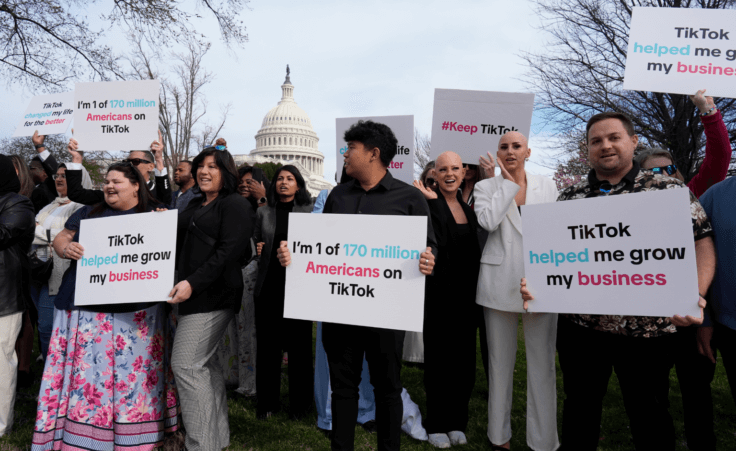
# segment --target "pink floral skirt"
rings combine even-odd
[[[150,450],[163,445],[164,434],[178,430],[180,410],[170,359],[174,328],[173,315],[166,316],[165,305],[161,304],[147,309],[130,313],[101,313],[76,310],[56,310],[52,334],[42,380],[31,450]]]

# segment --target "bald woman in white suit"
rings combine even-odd
[[[524,275],[521,205],[556,202],[557,190],[554,182],[546,177],[530,174],[525,171],[525,164],[531,153],[525,136],[517,132],[508,132],[499,141],[496,163],[501,171],[501,176],[484,180],[475,185],[475,209],[480,227],[490,232],[482,254],[476,300],[484,309],[489,351],[489,416],[488,437],[495,450],[509,449],[511,433],[510,418],[514,369],[517,347],[517,330],[519,313],[522,317],[525,339],[527,366],[527,445],[537,451],[552,451],[559,447],[556,419],[557,406],[556,393],[555,346],[558,314],[542,313],[525,313],[518,283]],[[481,157],[481,165],[491,167],[491,162]]]

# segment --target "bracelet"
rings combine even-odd
[[[34,144],[35,149],[45,148],[45,145],[43,144],[39,144],[41,145]]]
[[[714,105],[711,109],[704,113],[700,113],[700,116],[706,116],[713,112],[716,108]]]

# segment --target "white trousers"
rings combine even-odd
[[[22,320],[22,312],[20,312],[0,317],[0,437],[10,432],[13,421],[14,405],[16,393],[17,373],[18,360],[15,351],[15,344],[21,328]]]
[[[523,325],[527,364],[527,446],[536,451],[552,451],[558,449],[556,381],[555,356],[557,321],[558,315],[549,313],[521,313]],[[512,396],[514,369],[517,350],[517,334],[519,313],[502,311],[489,308],[484,308],[489,354],[489,362],[488,437],[493,445],[502,445],[509,441],[512,435],[510,419],[512,404]]]

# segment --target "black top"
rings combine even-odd
[[[469,222],[465,224],[456,224],[457,232],[455,243],[458,249],[464,250],[467,254],[455,259],[456,261],[448,262],[453,266],[453,270],[458,276],[456,280],[466,288],[470,298],[475,299],[479,266],[476,262],[470,260],[477,255],[479,262],[480,256],[480,250],[474,228]]]
[[[287,240],[289,213],[293,211],[294,201],[285,203],[281,202],[277,202],[276,207],[276,226],[274,236],[274,242],[276,245],[272,249],[272,257],[276,257],[276,252],[281,242]]]
[[[286,241],[287,237],[289,217],[289,213],[293,211],[294,201],[286,203],[278,202],[275,207],[276,215],[276,221],[273,245],[271,249],[271,255],[265,280],[263,286],[267,289],[261,292],[266,292],[272,297],[274,301],[279,301],[283,303],[285,288],[285,272],[286,268],[281,265],[277,257],[277,251],[281,241]]]
[[[276,267],[272,265],[276,255],[274,249],[278,247],[279,243],[276,239],[277,219],[278,212],[276,206],[270,206],[266,205],[258,208],[256,215],[256,220],[254,229],[253,238],[255,243],[264,242],[260,255],[258,259],[258,275],[254,292],[256,297],[261,295],[262,289],[266,284],[266,280],[270,273],[270,268]],[[303,205],[294,204],[291,208],[291,214],[302,213],[311,214],[314,204],[310,203]],[[288,227],[288,223],[283,224]]]
[[[45,181],[35,187],[31,195],[31,199],[36,214],[47,205],[53,201],[58,195],[53,177],[58,170],[59,165],[53,156],[54,155],[50,155],[46,160],[40,161],[47,176]]]
[[[219,196],[207,205],[201,206],[206,198],[202,197],[192,199],[185,210],[179,213],[177,232],[177,265],[179,281],[188,280],[194,292],[190,298],[179,305],[179,314],[205,313],[230,308],[235,309],[242,301],[243,283],[240,262],[248,246],[253,231],[255,216],[250,204],[236,192],[225,197]]]
[[[323,213],[386,215],[399,215],[426,216],[428,224],[427,229],[427,246],[431,247],[436,256],[436,246],[435,236],[427,202],[419,190],[401,181],[394,179],[388,170],[385,175],[379,183],[368,191],[365,191],[357,180],[353,180],[347,183],[339,185],[332,190],[326,201]]]
[[[75,292],[78,260],[72,260],[71,265],[64,274],[59,290],[54,300],[55,307],[60,310],[76,309],[96,312],[115,313],[132,312],[142,310],[157,304],[152,302],[146,303],[107,304],[75,306]],[[127,215],[136,213],[137,206],[127,210],[115,210],[107,206],[101,213],[90,214],[95,206],[85,206],[76,211],[66,222],[64,228],[75,232],[72,242],[79,242],[79,232],[81,225],[81,221],[85,219]],[[154,210],[149,207],[149,211]]]
[[[427,308],[437,307],[442,310],[448,306],[449,300],[457,308],[474,306],[480,263],[481,249],[477,239],[477,233],[478,225],[476,216],[472,208],[464,203],[459,192],[457,199],[468,221],[466,224],[457,224],[444,196],[428,201],[437,242],[438,256],[433,275],[428,281],[428,289],[426,298]]]

